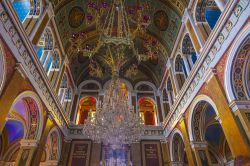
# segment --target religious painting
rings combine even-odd
[[[160,141],[142,141],[141,144],[142,160],[143,163],[141,164],[144,166],[163,166],[163,162],[161,154],[161,146]]]
[[[72,28],[76,28],[80,26],[83,22],[85,17],[85,14],[82,8],[78,6],[76,6],[72,8],[69,14],[68,18],[69,24]]]
[[[90,156],[91,148],[92,144],[90,140],[86,141],[72,141],[72,143],[70,153],[68,165],[77,166],[90,166]]]
[[[169,21],[168,16],[166,12],[162,10],[157,11],[154,15],[154,23],[157,28],[161,31],[166,31],[169,25]]]

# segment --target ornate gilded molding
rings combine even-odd
[[[13,43],[8,43],[8,46],[12,49],[17,49],[12,51],[14,56],[19,60],[28,76],[31,83],[35,88],[38,94],[39,93],[42,100],[49,110],[58,126],[59,126],[64,134],[68,133],[67,132],[69,120],[63,111],[62,107],[49,84],[49,82],[46,76],[40,68],[37,61],[33,58],[36,57],[35,52],[27,48],[32,44],[30,43],[26,43],[22,40],[24,40],[20,34],[20,31],[24,33],[26,32],[21,29],[17,29],[18,23],[14,24],[12,18],[10,17],[11,13],[7,13],[12,10],[10,8],[7,12],[6,7],[0,4],[0,21],[2,25],[0,33],[4,33],[9,37],[8,41]],[[23,34],[24,36],[27,34]]]
[[[245,9],[248,7],[249,9],[249,0],[240,0],[237,2],[231,2],[225,10],[226,10],[221,17],[223,17],[223,20],[227,20],[224,22],[217,20],[223,22],[219,24],[221,25],[215,27],[214,33],[210,34],[210,38],[208,40],[201,53],[201,57],[197,60],[197,64],[193,67],[195,71],[192,71],[188,79],[177,98],[174,104],[171,108],[172,109],[169,115],[165,119],[162,126],[166,127],[165,132],[166,136],[168,136],[175,126],[186,109],[188,105],[192,102],[193,97],[195,96],[205,79],[206,74],[211,68],[215,63],[217,63],[220,58],[223,54],[218,55],[218,53],[224,45],[227,45],[231,42],[225,42],[234,29],[239,21],[239,17],[244,16],[243,11],[249,11]],[[245,16],[250,15],[246,13]],[[231,37],[230,40],[234,40]],[[215,38],[215,40],[212,39]]]
[[[142,137],[143,140],[147,139],[164,140],[165,136],[164,138],[164,131],[162,127],[158,126],[146,126],[145,128],[144,135]],[[80,126],[72,125],[71,127],[70,125],[69,133],[68,137],[72,139],[88,139],[83,133],[83,131],[82,126]]]

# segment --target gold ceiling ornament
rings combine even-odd
[[[96,62],[92,61],[89,65],[89,72],[90,76],[100,78],[102,78],[104,75],[103,71],[100,65]]]
[[[115,62],[120,64],[115,65],[119,69],[128,61],[126,60],[132,57],[136,57],[138,63],[152,59],[154,59],[160,51],[155,51],[160,48],[157,40],[154,40],[154,43],[147,38],[146,31],[151,22],[149,13],[153,11],[152,10],[147,2],[138,2],[133,9],[131,6],[125,6],[125,0],[112,0],[110,5],[104,0],[99,1],[95,0],[88,1],[88,7],[86,16],[87,18],[86,20],[88,24],[96,24],[96,32],[99,37],[97,41],[91,43],[87,43],[87,40],[92,36],[88,33],[83,31],[76,34],[72,34],[71,43],[72,44],[71,49],[69,49],[70,54],[73,54],[87,56],[91,59],[96,55],[101,55],[108,66],[112,69],[112,62],[108,62],[113,59],[111,58],[106,59],[103,57],[111,57],[116,58]],[[140,47],[135,41],[139,39],[142,41]],[[104,52],[104,55],[101,54]]]
[[[132,79],[133,78],[137,75],[138,71],[138,66],[134,64],[132,65],[128,68],[128,69],[125,74],[125,77],[128,78]]]

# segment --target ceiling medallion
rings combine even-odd
[[[154,15],[154,23],[157,28],[161,31],[166,31],[169,25],[169,21],[168,16],[166,12],[162,10],[157,11]]]
[[[69,23],[69,25],[73,28],[77,28],[83,23],[85,16],[85,14],[82,8],[78,6],[74,6],[76,7],[73,7],[69,13],[68,19]]]
[[[99,37],[96,42],[88,43],[89,35],[86,31],[80,31],[82,32],[72,34],[71,42],[72,46],[69,50],[69,54],[78,55],[79,53],[92,59],[96,56],[101,55],[105,65],[111,68],[110,64],[111,63],[107,61],[112,59],[106,57],[121,58],[120,63],[117,67],[119,72],[120,67],[126,64],[127,61],[133,57],[135,57],[137,64],[143,61],[154,59],[157,55],[160,49],[160,44],[158,44],[157,40],[150,39],[146,34],[147,29],[151,22],[150,15],[152,11],[149,4],[144,2],[140,2],[136,4],[134,8],[130,6],[129,7],[125,6],[125,0],[112,0],[111,4],[105,1],[89,0],[88,5],[85,22],[90,25],[95,25],[97,33]],[[101,68],[94,68],[92,63],[89,68],[92,76],[96,73],[99,73],[98,76],[101,77],[100,71],[91,71],[96,69],[100,70]],[[135,41],[139,39],[142,40],[140,47]]]

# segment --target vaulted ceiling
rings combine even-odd
[[[140,63],[138,67],[138,73],[132,77],[126,77],[126,71],[135,63],[135,59],[131,58],[128,62],[122,69],[120,73],[120,76],[125,78],[133,84],[139,81],[150,81],[159,86],[164,71],[166,62],[171,52],[181,25],[181,19],[188,0],[140,0],[149,6],[151,11],[149,15],[151,23],[147,29],[145,36],[147,36],[158,42],[162,49],[162,51],[157,53],[157,58]],[[108,80],[111,77],[106,69],[102,78],[92,78],[89,74],[89,64],[90,62],[88,58],[79,53],[75,54],[70,53],[69,50],[73,48],[72,37],[73,34],[84,32],[84,35],[87,36],[86,42],[94,42],[99,38],[95,26],[87,24],[85,20],[88,16],[87,12],[88,0],[51,0],[54,10],[56,22],[63,45],[69,57],[71,69],[76,85],[87,79],[95,79],[102,83]],[[140,2],[139,0],[125,0],[125,7],[137,7]],[[111,2],[110,0],[106,0],[107,4]],[[97,0],[100,2],[105,0]]]

